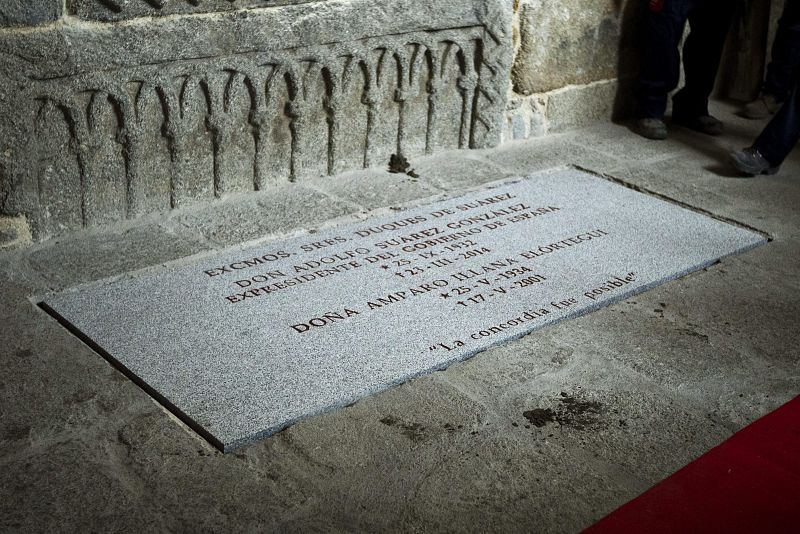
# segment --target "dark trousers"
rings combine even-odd
[[[732,0],[642,0],[644,4],[643,42],[644,50],[643,65],[638,78],[636,95],[639,118],[663,118],[666,109],[668,93],[677,87],[680,70],[680,56],[679,45],[687,20],[691,28],[683,48],[683,62],[686,82],[684,88],[673,97],[674,113],[690,117],[708,114],[708,99],[714,86],[725,41],[737,3]]]
[[[789,154],[800,138],[800,89],[796,86],[780,109],[759,136],[753,145],[766,159],[772,166],[779,166]]]
[[[778,27],[772,47],[771,61],[767,68],[767,72],[762,92],[773,95],[779,101],[785,100],[797,81],[797,71],[800,60],[800,3],[796,0],[786,0],[783,12],[778,24]]]

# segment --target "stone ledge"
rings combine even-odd
[[[4,0],[0,6],[0,28],[17,27],[26,27],[37,26],[53,22],[59,19],[63,13],[63,0]]]
[[[588,84],[595,81],[628,75],[633,67],[630,61],[638,56],[638,45],[635,28],[639,26],[638,21],[642,2],[630,0],[563,0],[559,3],[533,0],[521,0],[519,7],[519,50],[512,69],[514,89],[518,94],[527,95],[550,92],[564,86]]]
[[[0,64],[0,73],[18,81],[44,80],[147,65],[164,66],[176,61],[200,61],[234,55],[270,52],[322,45],[345,44],[372,38],[387,38],[408,33],[479,26],[492,27],[511,53],[510,17],[501,0],[454,2],[420,6],[423,0],[395,0],[391,2],[374,2],[367,0],[330,0],[265,9],[243,10],[194,16],[147,18],[111,24],[98,24],[72,18],[36,31],[0,33],[0,43],[8,54]]]
[[[104,21],[114,21],[127,20],[140,17],[155,17],[179,14],[201,13],[231,11],[247,8],[268,7],[326,1],[323,0],[177,0],[69,0],[68,7],[69,13],[82,19]]]
[[[620,95],[628,90],[626,84],[615,79],[599,81],[583,85],[569,86],[544,93],[540,93],[527,96],[514,95],[509,102],[503,132],[503,141],[519,140],[567,131],[589,125],[602,120],[609,120],[625,113],[620,110],[624,105],[624,99]]]

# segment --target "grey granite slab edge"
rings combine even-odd
[[[234,449],[227,446],[185,413],[177,406],[150,385],[88,336],[44,301],[38,303],[38,306],[72,334],[101,356],[110,364],[128,378],[159,403],[162,407],[170,412],[213,446],[223,452],[229,452]]]

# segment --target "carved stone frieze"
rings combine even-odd
[[[506,15],[496,2],[480,2],[473,12],[466,12],[474,23],[443,28],[349,38],[318,44],[312,42],[287,48],[266,45],[247,52],[203,53],[202,45],[216,52],[219,43],[205,44],[201,35],[194,50],[171,40],[180,52],[173,60],[138,61],[144,54],[133,51],[128,65],[118,64],[127,59],[101,34],[84,41],[94,49],[103,44],[118,55],[91,55],[80,49],[66,62],[49,61],[45,70],[26,58],[19,69],[6,68],[0,104],[9,109],[0,121],[6,158],[0,160],[0,214],[26,214],[37,239],[218,198],[226,194],[265,190],[275,184],[328,175],[351,169],[387,165],[393,153],[411,157],[447,149],[487,147],[497,144],[505,102],[510,56]],[[106,31],[106,35],[138,47],[136,40]]]

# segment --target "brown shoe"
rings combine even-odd
[[[678,125],[712,136],[718,136],[722,134],[724,129],[723,123],[711,115],[687,116],[673,113],[672,122]]]
[[[777,101],[773,95],[762,93],[759,97],[745,105],[742,114],[743,117],[751,119],[762,119],[774,114],[780,107],[781,103]]]
[[[667,128],[663,120],[655,118],[641,118],[635,123],[633,128],[636,133],[646,138],[654,140],[662,140],[667,138]]]

